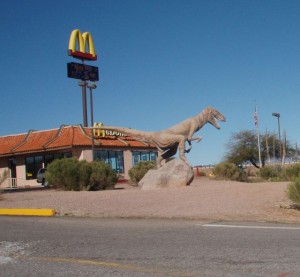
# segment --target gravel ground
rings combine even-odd
[[[119,185],[113,190],[93,192],[80,192],[62,191],[50,189],[13,192],[14,193],[3,193],[0,202],[0,208],[47,208],[56,209],[57,215],[64,216],[95,217],[145,218],[175,218],[182,219],[215,220],[261,221],[268,222],[279,222],[300,223],[300,211],[286,208],[291,204],[285,193],[288,182],[264,183],[244,183],[228,181],[221,181],[211,180],[205,177],[197,177],[190,186],[181,188],[167,188],[159,190],[142,190],[138,187],[133,187],[125,184]]]

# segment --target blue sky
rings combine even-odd
[[[88,0],[84,1],[2,0],[0,4],[1,47],[0,55],[1,136],[26,132],[30,129],[40,130],[57,128],[62,124],[83,124],[81,91],[77,80],[67,78],[67,63],[77,61],[66,54],[71,31],[78,28],[83,32],[88,31],[93,35],[98,61],[88,63],[100,69],[100,80],[94,94],[94,120],[109,125],[121,126],[150,131],[161,130],[197,114],[208,106],[213,106],[226,116],[227,122],[221,125],[220,131],[207,124],[199,133],[204,139],[199,143],[193,143],[193,149],[187,156],[192,165],[220,163],[226,151],[225,145],[229,140],[232,133],[247,129],[254,129],[253,114],[256,100],[258,110],[260,131],[278,132],[276,118],[272,117],[272,112],[279,112],[282,133],[285,129],[290,143],[299,145],[300,139],[300,1],[285,0],[281,1],[259,0],[182,1],[174,0]]]

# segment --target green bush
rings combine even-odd
[[[88,162],[84,160],[80,161],[79,162],[79,178],[78,182],[79,190],[90,190],[90,177],[92,173],[92,168],[91,163]]]
[[[84,160],[80,161],[74,158],[69,158],[67,159],[55,160],[47,167],[46,176],[45,178],[52,187],[59,188],[65,190],[70,190],[74,191],[87,190],[91,191],[108,189],[109,188],[113,188],[116,183],[117,179],[116,173],[112,170],[111,166],[106,164],[102,161],[100,161],[89,163]]]
[[[0,176],[0,185],[8,178],[9,172],[7,169],[5,169]],[[0,192],[1,194],[1,189]]]
[[[78,191],[79,189],[79,161],[78,161],[74,158],[70,158],[66,159],[59,159],[55,160],[48,165],[46,173],[45,178],[51,186],[58,188],[60,188],[66,190],[73,190]]]
[[[9,171],[6,169],[5,169],[0,176],[0,185],[7,179],[9,175]],[[1,193],[1,188],[0,190],[0,195]],[[0,201],[2,199],[0,196]]]
[[[289,184],[287,190],[287,194],[290,200],[291,200],[295,203],[299,205],[300,205],[300,177],[295,177],[297,178],[294,178],[293,182]]]
[[[283,167],[284,166],[278,165],[266,166],[262,168],[258,171],[259,176],[265,179],[272,181],[290,181],[294,179],[296,177],[300,177],[300,164],[293,164],[295,165],[291,165]]]
[[[7,169],[5,169],[2,173],[1,175],[0,173],[0,186],[8,177],[8,173],[9,173]],[[1,196],[0,196],[0,200],[2,200]],[[1,188],[0,190],[0,194],[1,194]]]
[[[93,162],[91,168],[91,173],[89,181],[89,190],[95,191],[96,190],[102,190],[114,188],[118,178],[116,174],[112,169],[110,165],[105,164],[105,162],[101,161],[96,161],[98,162]]]
[[[214,167],[212,171],[213,175],[218,179],[224,179],[238,181],[246,182],[248,179],[247,175],[243,169],[232,163],[225,162],[221,162],[223,163],[220,163],[215,166]]]
[[[296,177],[300,177],[300,164],[295,164],[293,165],[287,166],[285,170],[285,174],[286,180],[292,180]]]
[[[155,169],[156,167],[156,163],[153,161],[141,161],[136,165],[131,168],[128,172],[130,179],[132,182],[137,183],[141,180],[150,169]]]
[[[270,180],[279,177],[280,170],[279,167],[273,166],[265,166],[261,168],[260,168],[258,172],[259,176],[263,178],[263,179],[267,179]]]

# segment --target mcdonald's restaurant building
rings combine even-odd
[[[79,160],[93,161],[93,149],[94,151],[94,160],[102,160],[111,165],[114,170],[119,174],[121,178],[129,179],[128,173],[129,169],[140,161],[156,160],[157,154],[156,148],[152,145],[146,144],[133,139],[132,137],[126,136],[120,133],[104,130],[92,133],[92,129],[84,127],[81,125],[62,125],[60,128],[40,131],[35,131],[31,130],[27,133],[0,137],[0,177],[4,172],[8,170],[8,181],[14,179],[18,186],[27,186],[36,185],[36,177],[39,169],[45,167],[55,159],[74,157]]]

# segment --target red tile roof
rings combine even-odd
[[[26,138],[26,134],[21,134],[19,135],[14,135],[2,137],[0,137],[0,155],[10,154],[12,149],[17,145],[19,144]]]
[[[54,150],[58,149],[71,148],[75,146],[92,146],[92,130],[88,128],[84,128],[80,125],[64,126],[63,124],[60,128],[51,130],[37,131],[30,131],[26,134],[11,135],[2,137],[0,137],[0,156],[6,156],[26,153],[31,152],[36,152]],[[148,145],[138,141],[128,136],[121,137],[111,136],[106,136],[99,138],[95,138],[94,141],[95,146],[110,147],[128,147],[144,149],[146,148],[155,150],[154,145]]]

